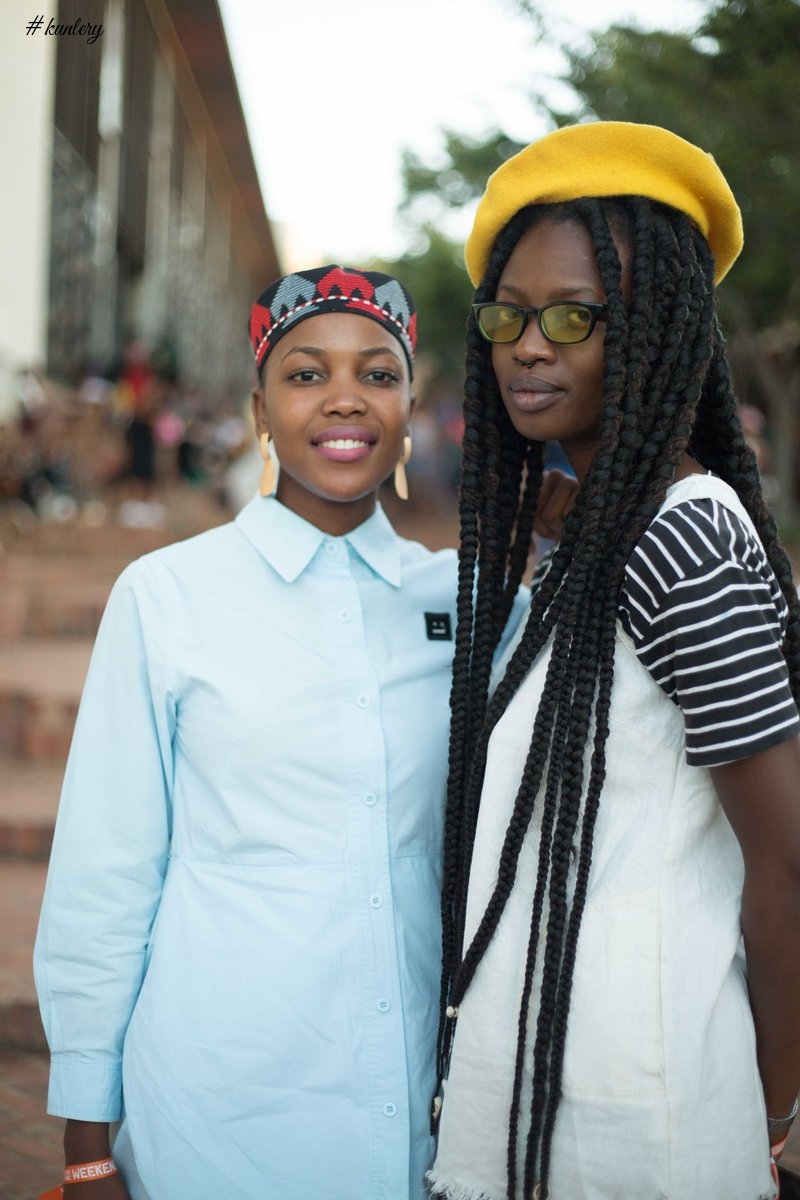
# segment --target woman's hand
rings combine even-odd
[[[544,473],[534,521],[534,530],[540,536],[555,541],[560,539],[564,520],[574,506],[579,488],[577,479],[559,470],[554,469]]]
[[[111,1157],[108,1123],[80,1121],[68,1119],[65,1126],[64,1139],[65,1165],[72,1166],[101,1161]],[[64,1190],[64,1200],[130,1200],[129,1194],[119,1174],[65,1185]]]
[[[119,1174],[102,1179],[70,1184],[64,1187],[64,1200],[130,1200],[130,1196]]]

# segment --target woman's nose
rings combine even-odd
[[[527,363],[545,360],[552,360],[555,354],[554,344],[546,339],[539,326],[538,319],[534,316],[530,316],[522,334],[514,346],[514,357],[522,363]]]
[[[366,402],[356,385],[351,382],[344,382],[339,384],[333,383],[326,398],[324,406],[326,412],[350,413],[355,412],[363,412],[366,407]]]

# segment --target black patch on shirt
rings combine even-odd
[[[444,640],[451,641],[453,638],[451,625],[451,621],[449,613],[440,613],[424,612],[428,640]]]

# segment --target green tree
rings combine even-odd
[[[379,268],[397,275],[413,294],[418,308],[419,351],[420,368],[429,385],[448,385],[454,380],[458,382],[462,368],[465,319],[471,296],[471,288],[464,268],[462,248],[432,227],[424,226],[419,232],[418,249],[390,263],[382,263]]]
[[[404,197],[400,212],[413,231],[412,249],[399,259],[375,265],[396,275],[409,287],[417,302],[420,336],[420,377],[428,394],[460,394],[463,375],[464,328],[472,291],[464,263],[462,243],[443,232],[448,212],[459,210],[481,195],[489,174],[523,146],[498,131],[477,142],[450,131],[443,133],[442,167],[425,163],[411,151],[406,151],[403,160]]]
[[[586,51],[568,51],[568,79],[581,101],[577,118],[623,119],[662,124],[711,152],[720,164],[743,211],[746,248],[720,290],[720,305],[742,396],[755,401],[769,416],[779,488],[778,512],[785,520],[797,516],[797,463],[800,444],[800,260],[797,225],[800,208],[800,124],[797,117],[797,73],[800,38],[800,5],[794,0],[723,0],[708,13],[696,31],[688,36],[615,27],[596,38]],[[576,118],[575,114],[553,113],[557,125]]]
[[[800,5],[793,0],[728,0],[712,10],[694,34],[644,33],[627,27],[613,28],[599,37],[586,53],[571,52],[568,79],[583,102],[577,118],[591,116],[662,124],[713,153],[737,197],[745,220],[746,250],[725,285],[725,295],[743,307],[753,328],[771,327],[790,308],[796,311],[800,300],[800,259],[786,250],[796,242],[800,194],[800,125],[797,114]],[[565,114],[552,114],[561,125]]]
[[[492,131],[479,141],[447,129],[443,134],[442,165],[434,166],[425,163],[411,151],[406,151],[403,157],[402,174],[405,196],[401,204],[401,211],[413,214],[423,201],[435,200],[435,206],[440,210],[460,208],[482,194],[489,175],[510,157],[523,148],[523,144],[515,141],[499,130]]]
[[[800,123],[797,116],[797,71],[800,40],[800,2],[796,0],[720,0],[707,11],[694,33],[646,32],[620,25],[589,38],[580,49],[561,47],[567,63],[563,82],[570,85],[576,102],[568,113],[547,104],[547,92],[531,97],[532,111],[548,115],[554,126],[595,117],[661,124],[712,152],[730,182],[744,215],[746,248],[720,290],[720,305],[741,396],[766,410],[772,435],[780,494],[778,513],[784,519],[797,516],[796,478],[800,428],[800,260],[797,225],[800,208]],[[440,162],[430,166],[409,153],[405,158],[405,216],[432,224],[480,194],[491,171],[520,147],[500,131],[493,131],[481,144],[448,130]],[[534,0],[517,0],[542,36],[543,25]]]

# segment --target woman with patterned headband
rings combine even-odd
[[[67,1180],[73,1200],[366,1200],[418,1200],[431,1159],[428,1107],[433,1086],[440,952],[438,921],[442,824],[455,589],[455,552],[433,553],[396,535],[378,503],[378,488],[394,470],[398,493],[405,496],[416,326],[413,299],[398,281],[379,273],[330,266],[279,279],[253,304],[249,329],[259,380],[252,403],[265,461],[261,492],[231,524],[147,556],[124,571],[109,600],[86,685],[65,781],[36,952],[37,983],[52,1055],[49,1112],[66,1117]]]
[[[775,1166],[795,1112],[800,1070],[800,604],[739,422],[713,292],[742,248],[741,217],[729,187],[710,155],[661,128],[602,121],[561,129],[521,151],[491,177],[467,245],[467,265],[477,289],[468,343],[459,585],[443,889],[444,968],[438,1066],[446,1085],[433,1102],[439,1138],[432,1193],[455,1200],[656,1200],[764,1200],[775,1195]],[[581,487],[547,574],[534,594],[529,619],[493,675],[491,661],[520,578],[511,547],[537,498],[543,443],[558,440]]]

